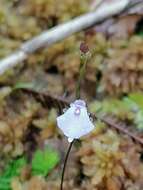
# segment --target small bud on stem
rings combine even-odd
[[[90,54],[88,46],[86,43],[82,42],[80,46],[81,55],[80,58],[80,64],[79,73],[79,77],[76,88],[76,98],[79,99],[80,99],[80,92],[81,82],[83,79],[85,75],[86,67],[88,59]]]
[[[89,52],[89,48],[87,44],[84,42],[83,41],[80,45],[80,50],[83,54],[87,54],[85,53]]]

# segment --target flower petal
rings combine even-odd
[[[77,100],[69,106],[72,106],[62,115],[58,117],[57,118],[57,124],[60,129],[61,129],[65,136],[66,136],[70,139],[68,140],[71,141],[74,139],[78,139],[83,136],[87,134],[93,130],[94,128],[94,126],[90,120],[89,116],[87,112],[87,108],[84,106],[86,105],[84,101],[82,100]]]

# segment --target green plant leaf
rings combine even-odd
[[[141,110],[140,110],[136,113],[135,122],[135,123],[137,127],[140,131],[143,131],[143,109]]]
[[[24,89],[30,89],[34,91],[39,92],[43,91],[47,86],[47,83],[41,79],[42,80],[38,79],[36,79],[31,82],[17,82],[13,88],[13,90]]]
[[[20,89],[34,89],[35,88],[35,84],[30,82],[20,82],[16,84],[13,89],[15,90]]]
[[[18,176],[20,175],[21,169],[25,166],[27,162],[25,158],[23,157],[15,160],[12,160],[5,169],[3,173],[0,177],[0,189],[3,190],[11,190],[11,181],[13,177]]]
[[[143,93],[137,92],[139,93],[133,93],[129,95],[129,98],[137,104],[137,106],[143,109]]]
[[[37,150],[34,155],[32,161],[32,173],[35,175],[40,175],[45,176],[56,166],[59,161],[59,157],[58,153],[54,150],[48,147],[47,149],[46,147],[46,149],[42,151],[43,150]]]
[[[143,31],[139,32],[141,33],[138,33],[139,36],[143,38]]]
[[[127,107],[131,110],[135,112],[139,109],[139,107],[136,102],[129,98],[130,97],[124,97],[126,98],[122,98],[124,99],[122,100]]]

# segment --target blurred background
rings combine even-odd
[[[89,135],[76,142],[72,150],[67,167],[66,172],[64,186],[65,190],[143,190],[143,152],[142,148],[143,142],[143,31],[143,2],[142,4],[129,7],[114,16],[109,17],[89,28],[75,34],[47,48],[42,48],[36,52],[27,56],[29,57],[14,68],[8,69],[4,74],[0,75],[0,190],[59,190],[61,175],[61,170],[68,144],[67,140],[59,130],[56,125],[56,118],[59,113],[59,107],[63,109],[64,107],[60,100],[71,102],[75,99],[75,89],[79,75],[80,57],[80,46],[81,42],[85,42],[89,48],[90,57],[89,57],[84,78],[81,85],[81,98],[87,101],[89,111],[100,118],[107,118],[109,122],[104,122],[100,119],[95,121],[95,130]],[[23,43],[46,30],[84,14],[99,9],[102,3],[110,5],[117,0],[0,0],[0,59],[5,58],[18,49]],[[26,88],[31,90],[29,91],[21,90]]]

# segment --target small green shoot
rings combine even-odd
[[[46,148],[44,149],[46,150],[37,150],[34,155],[32,161],[32,171],[33,175],[36,175],[47,176],[50,171],[56,166],[59,161],[59,157],[58,153],[54,150],[48,147]]]

